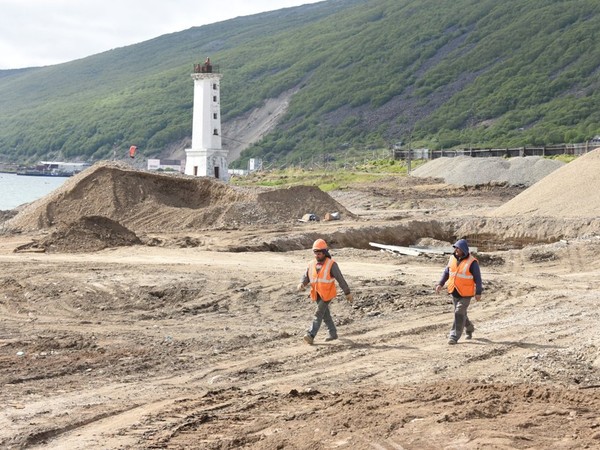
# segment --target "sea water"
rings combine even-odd
[[[69,177],[28,176],[4,173],[0,173],[0,210],[10,210],[20,205],[34,201],[47,195],[62,185]]]

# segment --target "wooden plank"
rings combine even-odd
[[[369,245],[374,247],[399,253],[406,255],[413,256],[417,256],[422,255],[420,251],[408,247],[389,245],[370,242],[369,241]]]
[[[370,242],[369,245],[374,247],[399,253],[411,256],[418,256],[423,253],[432,254],[444,255],[445,254],[451,254],[455,251],[453,247],[427,247],[412,245],[408,247],[383,244]],[[478,250],[477,247],[470,247],[470,253],[477,253]]]
[[[448,254],[452,254],[454,250],[452,247],[438,247],[434,248],[430,247],[425,247],[413,245],[412,245],[408,248],[414,249],[423,253],[436,254],[441,254],[439,255]]]
[[[413,245],[408,246],[423,253],[442,254],[451,254],[455,251],[453,247],[425,247]],[[469,249],[471,253],[477,253],[478,250],[477,247],[471,247],[470,245]]]

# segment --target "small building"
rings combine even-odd
[[[148,159],[147,164],[147,170],[154,171],[182,172],[182,165],[180,160],[176,160],[164,159],[165,160],[157,159]]]

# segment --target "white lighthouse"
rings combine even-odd
[[[221,138],[220,95],[220,80],[222,76],[217,66],[212,65],[208,57],[203,64],[194,64],[194,73],[191,75],[194,81],[193,116],[192,139],[192,149],[185,149],[186,155],[185,174],[195,176],[204,176],[213,177],[225,181],[229,178],[228,174],[227,151],[222,149]]]

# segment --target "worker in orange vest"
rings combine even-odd
[[[326,242],[322,239],[317,239],[313,244],[312,248],[315,258],[309,264],[298,287],[298,291],[302,291],[310,284],[310,297],[316,304],[316,309],[312,325],[304,337],[304,341],[312,345],[322,323],[324,321],[329,333],[325,341],[331,341],[338,338],[336,327],[330,312],[329,306],[331,301],[337,294],[335,282],[336,280],[343,291],[348,302],[352,303],[353,296],[336,262],[332,259]]]
[[[448,344],[453,345],[457,344],[464,330],[466,335],[466,339],[471,339],[475,329],[474,325],[468,318],[467,311],[472,297],[475,297],[476,301],[480,301],[482,292],[482,282],[481,273],[478,261],[470,252],[466,239],[460,239],[453,246],[454,252],[451,256],[442,276],[435,288],[436,293],[440,292],[446,282],[448,282],[447,291],[452,297],[454,309],[454,322],[449,337]]]

